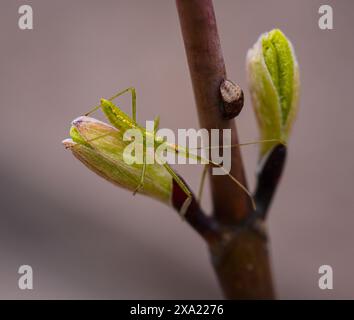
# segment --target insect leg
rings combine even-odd
[[[209,159],[204,158],[200,156],[189,153],[187,149],[180,146],[177,146],[177,152],[183,155],[189,156],[187,157],[193,158],[199,161],[205,161],[210,164],[208,165],[213,165],[220,168],[224,173],[230,177],[232,181],[236,183],[249,197],[251,201],[252,205],[253,208],[256,209],[256,205],[252,195],[248,189],[232,175],[221,165]]]
[[[192,199],[192,194],[189,189],[182,180],[167,163],[163,164],[163,165],[182,190],[187,196],[187,197],[182,206],[180,210],[180,214],[183,218],[186,213],[188,208],[191,203]],[[160,119],[158,115],[154,120],[154,140],[156,135],[156,131],[158,130]],[[171,152],[175,152],[176,151],[172,148]],[[155,157],[158,157],[157,153],[156,155],[155,153]]]
[[[134,195],[143,187],[145,174],[146,170],[146,139],[144,139],[143,144],[144,142],[143,149],[144,149],[143,156],[143,164],[142,171],[139,184],[138,185],[134,191],[133,193]],[[158,128],[159,124],[159,117],[156,117],[154,121],[154,135]]]
[[[187,197],[182,206],[180,210],[180,214],[183,218],[186,213],[188,208],[192,201],[192,194],[189,189],[182,180],[167,163],[163,164],[163,165],[182,190],[183,191],[184,191],[187,196]]]
[[[132,103],[132,118],[136,123],[136,91],[134,87],[130,87],[124,90],[119,92],[107,100],[112,101],[122,95],[127,92],[129,92],[131,93]]]
[[[126,89],[122,91],[121,91],[110,98],[107,100],[111,101],[117,98],[125,93],[129,91],[131,92],[132,102],[132,118],[136,123],[136,92],[135,88],[131,87],[130,87]],[[85,112],[85,116],[87,116],[98,110],[98,109],[102,107],[102,105],[98,105],[100,106],[95,106],[93,109],[86,113]]]
[[[204,165],[204,166],[200,182],[198,194],[198,201],[199,205],[201,203],[202,195],[205,183],[205,180],[208,169],[208,165]]]
[[[135,189],[133,193],[134,196],[143,186],[144,184],[145,173],[146,171],[146,149],[146,141],[144,138],[143,143],[143,161],[141,174],[139,183]]]
[[[158,115],[156,118],[155,116],[154,123],[154,139],[155,137],[157,129],[158,131],[160,119]]]

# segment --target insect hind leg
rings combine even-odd
[[[119,92],[108,99],[110,101],[112,101],[122,95],[128,92],[132,93],[131,94],[132,110],[132,118],[136,123],[136,89],[133,87],[129,87]]]
[[[132,106],[132,118],[136,123],[136,89],[133,87],[129,87],[119,92],[108,99],[110,101],[112,101],[122,95],[128,92],[132,93],[131,94]],[[93,113],[103,106],[100,105],[99,106],[95,106],[94,108],[85,114],[85,116],[87,116]]]

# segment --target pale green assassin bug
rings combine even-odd
[[[219,164],[200,156],[191,154],[187,149],[179,145],[167,143],[160,137],[155,134],[159,126],[159,117],[156,117],[154,121],[154,131],[150,132],[138,124],[136,120],[136,89],[131,87],[119,92],[107,100],[108,99],[101,99],[100,104],[84,115],[87,116],[101,108],[109,121],[114,127],[123,132],[129,129],[137,129],[141,131],[145,140],[148,135],[153,136],[156,148],[164,142],[168,151],[180,154],[186,157],[194,157],[199,161],[203,160],[210,164],[214,165],[220,168],[250,197],[252,204],[255,210],[255,204],[252,196],[248,189],[243,185],[225,169]],[[190,190],[179,176],[175,172],[168,163],[163,164],[163,165],[178,185],[185,193],[187,197],[181,209],[181,215],[184,215],[192,199],[192,194]],[[132,103],[132,118],[118,107],[112,101],[122,95],[130,91]],[[144,184],[144,179],[146,168],[146,156],[144,152],[143,157],[143,162],[140,181],[135,190],[134,195]],[[199,189],[198,197],[200,201],[204,184],[207,166],[205,166],[202,177]],[[280,141],[276,139],[270,139],[253,142],[228,146],[226,147],[240,146],[266,142]]]

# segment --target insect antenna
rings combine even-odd
[[[226,147],[230,148],[235,147],[247,146],[256,144],[265,143],[277,142],[281,144],[286,146],[286,142],[280,139],[264,139],[266,140],[261,140],[244,143],[232,144],[228,145],[224,145],[221,147]],[[213,149],[220,148],[220,146],[203,146],[199,147],[189,148],[187,149],[194,150],[199,150],[206,149],[208,150]]]
[[[101,109],[101,105],[97,106],[96,105],[93,109],[88,112],[84,114],[84,116],[88,116],[93,113],[96,112],[100,107]]]
[[[232,175],[221,165],[217,163],[210,160],[208,160],[211,164],[218,167],[226,174],[232,179],[232,181],[236,183],[248,196],[250,198],[253,209],[256,210],[256,204],[252,194],[251,193],[247,188]]]

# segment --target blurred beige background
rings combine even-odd
[[[131,84],[138,89],[138,120],[143,121],[161,115],[161,127],[178,128],[198,127],[190,80],[174,1],[157,0],[143,1],[1,0],[0,5],[0,92],[1,106],[0,129],[1,152],[0,161],[0,298],[222,298],[204,243],[172,210],[142,196],[134,196],[111,185],[90,172],[61,146],[61,140],[67,137],[71,119],[89,110],[102,97],[107,97]],[[354,298],[354,269],[353,122],[354,45],[353,40],[354,1],[216,0],[215,7],[229,78],[246,88],[245,53],[262,32],[278,26],[293,41],[301,69],[302,90],[300,111],[292,137],[286,170],[271,209],[269,221],[274,275],[279,298]],[[247,92],[245,107],[237,121],[241,141],[255,140],[258,134]],[[34,291],[22,291],[17,288],[18,266],[30,264],[34,270]],[[21,31],[18,27],[18,6],[30,3],[34,11],[34,31]],[[334,31],[321,31],[318,26],[318,9],[321,4],[331,4],[334,10]],[[327,263],[334,268],[334,291],[321,291],[318,287],[318,267]],[[250,184],[253,185],[257,158],[257,147],[248,147],[243,152]],[[197,186],[200,171],[192,167],[180,166],[176,169],[186,176],[193,187]],[[130,110],[129,100],[125,98],[120,101],[126,111]],[[206,197],[205,208],[211,208]]]

